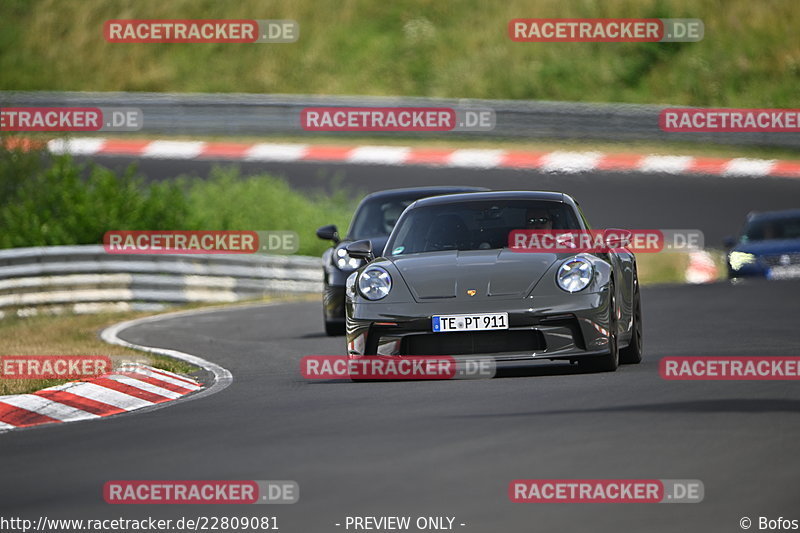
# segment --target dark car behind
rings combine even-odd
[[[390,233],[398,219],[407,206],[419,199],[427,197],[460,193],[487,191],[489,189],[478,187],[450,186],[421,187],[385,190],[369,194],[360,202],[354,214],[348,233],[344,238],[340,238],[337,226],[331,225],[320,227],[316,233],[319,238],[333,241],[333,246],[325,251],[322,256],[324,273],[323,309],[325,330],[328,335],[340,335],[344,333],[344,291],[346,278],[362,264],[360,260],[349,257],[345,249],[348,243],[359,240],[370,240],[374,251],[382,251]]]

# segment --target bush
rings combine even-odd
[[[5,150],[0,156],[0,188],[4,193],[0,206],[0,248],[75,244],[101,244],[104,233],[110,229],[153,230],[181,228],[185,223],[188,213],[188,203],[176,183],[144,185],[135,175],[133,166],[119,176],[109,169],[94,165],[79,165],[68,155],[51,157],[41,152],[33,151],[27,154],[14,150]]]
[[[329,244],[316,238],[315,231],[320,226],[333,223],[345,229],[354,208],[353,195],[342,189],[330,197],[321,193],[306,194],[293,190],[285,180],[265,174],[242,178],[235,167],[213,169],[208,180],[196,178],[189,180],[185,178],[178,181],[187,192],[193,228],[212,230],[286,230],[298,232],[299,238],[299,254],[310,255],[319,255]]]

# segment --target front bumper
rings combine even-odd
[[[746,265],[737,270],[732,269],[729,263],[728,268],[728,277],[731,279],[756,278],[763,278],[772,280],[791,279],[800,279],[800,264],[776,265],[770,265],[764,266],[760,260],[759,263]]]
[[[362,303],[347,302],[347,350],[351,357],[375,355],[406,356],[443,355],[457,357],[490,356],[496,361],[518,362],[535,360],[578,359],[583,357],[607,354],[609,349],[608,295],[604,292],[520,300],[498,300],[484,299],[476,302],[458,301],[400,304]],[[433,315],[508,312],[510,329],[493,331],[432,333],[432,319]]]

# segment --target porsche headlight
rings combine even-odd
[[[361,264],[361,260],[356,258],[350,257],[347,253],[346,248],[338,248],[335,253],[335,263],[337,267],[341,270],[354,270],[358,268]]]
[[[571,293],[580,291],[587,287],[591,281],[594,273],[594,268],[591,262],[587,259],[580,256],[576,256],[564,262],[558,270],[556,276],[556,280],[558,285],[561,289]]]
[[[345,293],[348,298],[353,299],[355,296],[355,290],[356,280],[358,276],[358,272],[353,272],[347,277],[345,284]]]
[[[738,270],[745,265],[748,264],[754,263],[756,259],[755,255],[750,253],[734,251],[729,254],[728,259],[732,270]]]
[[[379,300],[387,296],[391,290],[392,284],[391,277],[387,271],[380,267],[370,267],[365,270],[358,276],[357,285],[360,293],[369,300]]]

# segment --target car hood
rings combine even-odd
[[[485,298],[523,298],[529,293],[558,258],[559,254],[514,252],[507,249],[498,250],[448,251],[416,254],[405,257],[397,256],[389,258],[397,268],[417,301],[426,301],[448,298],[466,299]],[[467,291],[475,291],[475,295],[470,295]]]
[[[731,250],[749,253],[759,256],[787,253],[793,253],[800,252],[800,239],[785,239],[783,240],[775,240],[757,241],[738,244]]]

